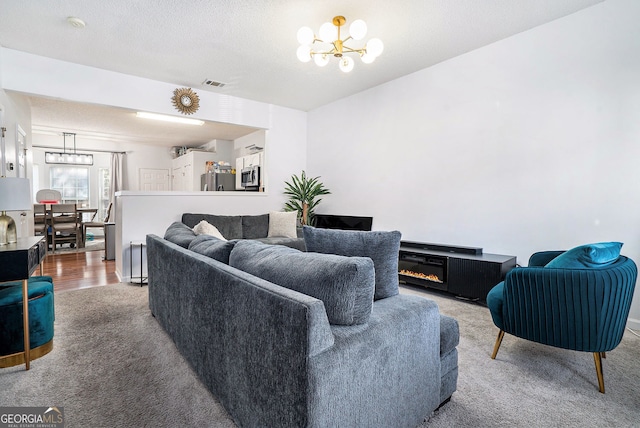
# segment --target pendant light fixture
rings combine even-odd
[[[50,164],[58,164],[81,165],[89,166],[93,164],[93,154],[80,154],[76,153],[76,133],[69,133],[63,132],[63,152],[45,152],[45,163]],[[73,152],[66,152],[66,140],[68,136],[73,138]]]
[[[321,26],[317,36],[310,27],[303,27],[298,30],[297,39],[300,44],[297,50],[297,58],[303,62],[309,62],[312,58],[317,66],[325,66],[330,62],[331,56],[338,58],[340,70],[347,73],[354,69],[354,60],[349,54],[359,55],[363,63],[370,64],[383,52],[384,46],[381,40],[377,38],[370,39],[363,47],[357,48],[348,46],[344,43],[363,40],[367,32],[367,26],[365,22],[359,19],[352,22],[348,30],[344,27],[347,19],[343,16],[335,16],[331,22],[326,22]]]

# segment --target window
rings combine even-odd
[[[62,203],[75,203],[80,207],[89,207],[89,169],[85,167],[56,166],[50,168],[50,181],[52,189],[60,191],[62,195]]]

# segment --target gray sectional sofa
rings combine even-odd
[[[435,302],[417,296],[398,294],[397,271],[391,272],[383,259],[399,245],[399,232],[347,232],[366,235],[349,235],[345,245],[328,248],[325,244],[334,240],[336,231],[305,228],[306,244],[318,252],[305,252],[279,245],[268,245],[253,240],[221,241],[211,236],[189,236],[189,228],[173,224],[163,237],[147,235],[149,278],[149,308],[204,384],[218,399],[238,425],[244,427],[416,427],[456,391],[458,369],[457,363],[458,325],[454,319],[441,315]],[[338,254],[353,251],[347,244],[352,241],[360,244],[363,255]]]
[[[269,244],[277,244],[299,249],[305,251],[301,228],[297,228],[297,238],[276,236],[272,237],[268,237],[269,227],[269,214],[257,215],[241,215],[231,216],[195,213],[183,213],[181,222],[190,228],[194,228],[200,221],[204,220],[217,228],[227,240],[250,239],[254,239]]]

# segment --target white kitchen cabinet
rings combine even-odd
[[[216,161],[216,154],[211,152],[201,151],[192,151],[182,156],[180,156],[172,160],[172,190],[181,191],[197,191],[201,190],[201,175],[206,172],[206,161]]]
[[[246,156],[245,157],[244,167],[249,167],[259,165],[257,166],[261,166],[260,157],[261,159],[261,153],[257,153]]]

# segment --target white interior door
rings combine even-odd
[[[139,168],[139,189],[142,191],[165,191],[169,190],[169,173],[168,169],[157,169]]]

